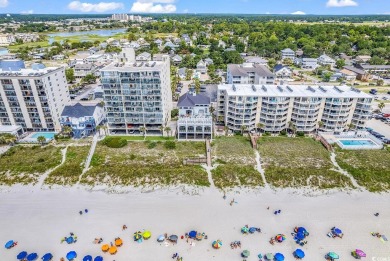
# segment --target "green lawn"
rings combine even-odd
[[[39,146],[16,146],[11,148],[5,153],[0,156],[0,185],[10,185],[18,183],[27,184],[35,184],[41,174],[52,168],[53,168],[61,163],[61,149],[53,146],[47,146],[43,147]]]
[[[346,150],[336,149],[336,159],[341,168],[349,172],[357,181],[359,185],[366,187],[369,191],[373,192],[390,191],[390,152],[387,150]]]
[[[88,146],[70,146],[67,150],[65,163],[56,169],[45,179],[45,183],[50,185],[54,184],[59,185],[73,185],[77,183],[78,179],[81,174],[83,170],[84,166],[90,147]]]
[[[172,185],[185,184],[203,186],[209,186],[207,174],[200,166],[187,165],[183,165],[183,159],[204,155],[204,144],[194,143],[176,142],[176,149],[169,150],[164,147],[164,142],[159,141],[155,142],[145,141],[147,142],[129,142],[128,145],[122,148],[109,148],[99,143],[97,147],[91,163],[92,167],[83,177],[81,183],[88,185],[103,185],[113,186],[117,185],[136,186],[153,186],[160,185],[165,186]],[[152,142],[153,146],[149,146]]]
[[[145,140],[150,141],[159,141],[174,140],[174,137],[158,136],[147,136],[146,135]]]
[[[144,139],[144,137],[142,136],[138,136],[122,135],[115,135],[112,137],[118,137],[123,138],[129,141],[143,141]]]
[[[35,47],[39,46],[44,47],[48,47],[49,45],[50,44],[46,41],[41,41],[43,42],[37,42],[25,43],[17,45],[12,45],[8,46],[8,50],[9,48],[10,52],[14,52],[18,50],[19,48],[30,47]]]
[[[291,187],[298,188],[304,186],[308,186],[321,189],[353,187],[349,178],[335,171],[331,161],[329,152],[318,142],[310,138],[267,137],[262,137],[258,142],[258,147],[262,161],[262,166],[265,170],[265,174],[267,182],[276,187]]]

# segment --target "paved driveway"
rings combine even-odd
[[[390,125],[386,124],[380,120],[372,119],[371,120],[367,122],[366,127],[368,127],[372,128],[377,132],[383,135],[388,139],[390,139]]]

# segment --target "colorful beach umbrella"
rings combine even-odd
[[[43,255],[41,259],[44,261],[48,261],[52,260],[53,256],[51,253],[45,253],[47,254]]]
[[[17,259],[20,260],[25,259],[28,253],[25,251],[20,252],[17,256]]]
[[[116,239],[115,240],[115,244],[118,248],[119,247],[123,245],[123,243],[122,239],[118,238]]]
[[[366,253],[364,251],[357,249],[355,251],[358,256],[361,257],[366,257]]]
[[[135,232],[133,236],[135,241],[137,241],[141,239],[142,239],[142,234],[139,230],[138,232]]]
[[[328,255],[330,258],[335,259],[339,259],[339,255],[334,252],[329,252]]]
[[[338,235],[342,234],[342,230],[338,228],[336,228],[332,230],[333,233]]]
[[[103,261],[103,257],[100,256],[96,256],[98,257],[95,257],[94,261]]]
[[[305,254],[303,250],[301,249],[296,249],[294,253],[296,257],[301,259],[305,257]]]
[[[212,244],[213,248],[218,249],[222,247],[222,241],[220,240],[216,240],[215,242],[214,240]]]
[[[86,255],[88,256],[84,256],[83,261],[92,261],[93,259],[91,255]]]
[[[276,235],[275,239],[279,242],[283,242],[286,238],[285,235],[281,234],[277,234],[279,235]]]
[[[249,250],[245,250],[240,254],[244,257],[249,257],[250,255],[250,251]]]
[[[66,257],[68,260],[72,260],[76,258],[77,257],[77,253],[75,251],[71,251],[67,253]]]
[[[244,233],[248,233],[249,232],[249,228],[245,226],[241,228],[241,232]]]
[[[14,244],[14,241],[12,240],[8,240],[10,241],[6,242],[5,247],[6,249],[10,249]]]
[[[28,255],[27,254],[27,258],[26,256],[27,261],[33,261],[37,259],[38,257],[37,253],[32,253]]]
[[[195,230],[191,231],[188,233],[188,236],[191,238],[196,238],[197,232],[198,231],[193,231]]]
[[[143,238],[147,240],[148,239],[151,237],[151,232],[149,231],[145,231],[145,233],[144,231],[142,235],[143,237]]]
[[[276,253],[274,256],[274,260],[277,261],[284,261],[284,259],[285,259],[283,254],[279,253]]]
[[[109,249],[109,245],[107,244],[103,244],[105,245],[102,245],[101,249],[103,252],[107,252]]]
[[[108,252],[112,255],[116,254],[117,252],[117,247],[113,246],[111,247],[110,248]]]
[[[159,237],[158,235],[157,241],[159,242],[163,242],[165,240],[165,236],[164,235],[160,235]]]
[[[265,256],[267,260],[272,260],[274,257],[275,256],[271,253],[267,253]]]

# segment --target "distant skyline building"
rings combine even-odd
[[[142,17],[140,16],[135,15],[121,14],[114,14],[111,16],[111,20],[124,21],[131,21],[140,22],[142,21]]]
[[[63,109],[66,104],[70,103],[70,98],[65,75],[65,68],[47,67],[41,64],[33,64],[32,68],[26,69],[23,61],[19,60],[5,60],[0,62],[0,125],[14,125],[21,126],[24,131],[61,131],[60,118]]]
[[[170,80],[170,63],[169,56],[163,56],[162,61],[135,62],[135,51],[131,48],[123,48],[122,52],[119,56],[118,61],[111,64],[101,69],[101,79],[104,93],[103,97],[108,126],[108,131],[112,134],[128,134],[139,133],[141,127],[146,128],[148,133],[161,133],[160,126],[165,126],[170,119],[170,115],[172,106],[172,96]]]

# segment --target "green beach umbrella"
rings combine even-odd
[[[330,252],[329,251],[328,256],[334,259],[338,259],[339,257],[339,255],[334,252]]]
[[[274,257],[275,256],[271,253],[268,253],[265,255],[268,260],[272,260]]]
[[[250,255],[250,251],[249,250],[245,250],[242,252],[242,256],[245,257],[249,257]]]

